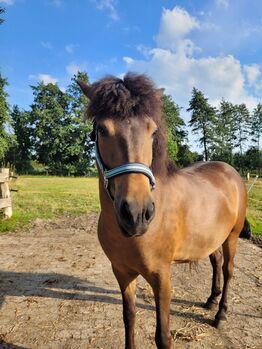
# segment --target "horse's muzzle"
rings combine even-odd
[[[118,224],[123,235],[127,237],[139,236],[145,233],[148,229],[150,223],[154,217],[155,213],[155,205],[153,201],[149,200],[141,207],[136,201],[131,201],[123,200],[120,205],[116,213],[117,219]]]

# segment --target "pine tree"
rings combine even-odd
[[[234,112],[233,110],[234,116],[233,115],[234,123],[234,128],[233,126],[234,132],[234,150],[237,152],[234,152],[234,165],[239,171],[243,172],[244,168],[244,153],[247,143],[249,139],[250,129],[250,121],[249,112],[245,104],[242,104],[238,105],[234,105]]]
[[[222,99],[220,103],[219,109],[216,114],[214,125],[214,149],[212,153],[212,160],[217,160],[224,161],[232,165],[233,163],[233,151],[235,139],[235,129],[234,114],[235,110],[233,104]]]
[[[243,155],[243,151],[245,146],[245,144],[248,139],[250,122],[249,116],[249,112],[245,104],[235,105],[235,116],[234,114],[235,119],[235,123],[236,143],[235,142],[237,148],[238,147],[240,151],[240,154]]]
[[[260,175],[261,169],[261,155],[260,153],[262,133],[262,104],[260,103],[259,103],[251,115],[251,122],[250,133],[252,138],[251,139],[257,151],[258,161],[258,169]]]
[[[200,144],[204,147],[204,157],[205,161],[209,160],[212,147],[213,147],[213,138],[214,140],[213,128],[215,116],[215,108],[210,105],[207,98],[205,97],[203,93],[195,88],[193,88],[192,93],[192,97],[189,103],[189,108],[186,110],[192,112],[191,121],[190,119],[189,124],[192,128],[193,133],[198,135]]]

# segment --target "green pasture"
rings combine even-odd
[[[11,189],[18,189],[18,193],[12,192],[13,208],[14,213],[11,219],[3,221],[0,215],[0,232],[11,231],[21,229],[37,218],[44,219],[51,219],[62,216],[75,216],[90,212],[99,212],[98,187],[97,178],[86,178],[31,176],[20,176],[15,182],[11,182]],[[249,194],[249,206],[247,215],[252,227],[253,234],[262,234],[262,181],[258,181]],[[247,184],[247,188],[251,185],[252,181]]]
[[[258,234],[262,235],[262,180],[258,181],[257,181],[251,190],[248,195],[249,198],[248,203],[248,207],[247,216],[249,221],[251,225],[253,235],[254,234]],[[247,188],[248,190],[254,180],[249,180],[251,181],[247,184]]]
[[[82,178],[42,176],[20,176],[15,182],[11,182],[10,187],[19,191],[17,192],[12,192],[13,210],[13,215],[11,219],[3,221],[0,217],[0,231],[6,231],[17,230],[28,224],[37,218],[44,219],[52,219],[61,216],[75,216],[90,212],[99,212],[98,187],[98,182],[97,178]]]

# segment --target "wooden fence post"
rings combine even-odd
[[[0,168],[0,209],[3,209],[4,214],[5,218],[10,218],[12,215],[12,205],[10,192],[9,185],[10,176],[10,172],[8,168]]]

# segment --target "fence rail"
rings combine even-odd
[[[10,174],[10,170],[7,168],[0,168],[0,210],[3,211],[5,218],[10,218],[12,215],[12,203],[9,186],[9,182],[11,178]]]

